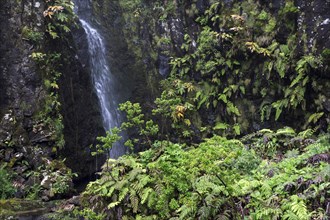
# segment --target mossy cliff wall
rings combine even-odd
[[[1,58],[0,65],[1,92],[0,113],[1,120],[0,131],[1,160],[9,162],[15,158],[22,159],[18,155],[24,154],[24,157],[29,157],[30,160],[40,160],[37,149],[42,149],[42,154],[50,154],[51,148],[43,146],[53,142],[47,132],[35,128],[40,124],[34,117],[42,109],[42,101],[45,97],[45,92],[41,77],[37,72],[37,67],[34,61],[30,57],[35,47],[23,34],[23,30],[39,32],[43,29],[44,22],[42,14],[43,10],[43,4],[35,5],[28,1],[1,1],[1,17],[0,21],[1,31],[0,40],[1,42],[0,49]]]
[[[64,36],[53,39],[48,29],[48,24],[55,21],[44,15],[44,12],[47,8],[48,1],[0,1],[0,8],[0,138],[0,158],[1,164],[17,173],[14,180],[21,189],[21,194],[16,196],[24,196],[29,187],[46,177],[44,173],[35,180],[31,180],[31,170],[40,172],[48,167],[50,169],[47,175],[54,172],[47,163],[54,159],[66,159],[66,164],[75,172],[79,173],[79,179],[92,175],[103,162],[102,158],[95,158],[91,156],[89,146],[94,144],[96,137],[104,133],[96,96],[93,91],[88,66],[84,66],[82,61],[77,59],[77,47],[82,48],[86,43],[85,39],[80,45],[75,45],[72,35],[72,31],[82,36],[81,31],[74,29],[73,22],[67,26],[72,30]]]
[[[215,89],[214,82],[207,82],[212,85],[210,93],[216,91],[216,95],[196,96],[197,101],[205,97],[204,103],[214,102],[215,107],[207,107],[203,104],[196,104],[200,115],[194,116],[198,129],[209,124],[213,126],[218,123],[239,124],[243,133],[271,126],[279,127],[285,125],[289,125],[299,129],[305,128],[309,125],[316,126],[326,129],[329,119],[329,60],[330,2],[321,0],[305,1],[264,1],[260,0],[238,1],[226,1],[219,3],[218,8],[209,9],[216,1],[201,0],[181,1],[151,1],[143,0],[131,1],[104,0],[93,2],[93,13],[95,18],[105,30],[111,54],[110,60],[126,75],[131,75],[135,82],[133,100],[143,102],[147,108],[154,108],[152,101],[159,93],[159,81],[169,76],[172,67],[168,64],[171,58],[181,58],[193,53],[198,54],[198,49],[203,39],[201,33],[207,25],[215,33],[227,33],[235,38],[234,43],[252,41],[261,47],[268,47],[275,42],[282,47],[288,47],[290,54],[284,54],[289,59],[288,63],[281,64],[276,53],[270,55],[270,59],[259,57],[245,50],[246,46],[242,44],[234,53],[239,54],[234,59],[241,61],[239,69],[240,74],[235,77],[227,75],[221,79],[223,83]],[[227,110],[226,103],[220,104],[222,100],[213,100],[223,92],[226,84],[237,84],[244,87],[243,95],[236,91],[231,100],[240,112],[240,117],[231,117]],[[316,62],[320,61],[318,68],[306,64],[306,70],[311,77],[303,90],[292,84],[294,76],[297,72],[299,63],[308,62],[307,58],[312,58]],[[213,73],[206,76],[199,71],[192,69],[195,64],[191,64],[188,71],[189,79],[197,89],[206,92],[208,88],[204,86]],[[266,76],[263,68],[275,60],[280,68],[285,69],[285,77],[280,72],[281,77]],[[224,54],[233,49],[220,43],[213,48],[229,60],[228,56]],[[245,33],[239,32],[240,25],[231,27],[234,19],[241,17],[244,21]],[[215,70],[220,72],[224,69],[233,68],[218,65]],[[123,63],[132,68],[121,67],[115,64]],[[278,74],[278,69],[274,68],[268,72]],[[201,17],[209,17],[203,22]],[[206,56],[206,61],[212,58]],[[304,96],[299,94],[304,90]],[[262,89],[266,84],[268,88]],[[117,60],[118,51],[120,55]],[[205,102],[208,97],[209,102]]]

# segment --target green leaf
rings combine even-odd
[[[308,124],[312,123],[316,123],[324,114],[324,112],[319,112],[321,113],[315,113],[309,116],[308,120],[307,121]]]
[[[228,129],[229,125],[225,123],[217,122],[215,126],[212,128],[215,130],[223,130]]]
[[[245,87],[244,86],[240,86],[239,88],[242,94],[245,94]]]
[[[107,207],[109,208],[107,209],[109,209],[113,208],[120,204],[120,202],[118,201],[110,203]]]
[[[240,133],[240,125],[239,124],[235,124],[233,127],[234,131],[236,135],[240,135],[241,131]]]
[[[225,94],[220,94],[222,95],[219,95],[218,99],[224,101],[222,102],[227,103],[228,102],[227,97]]]
[[[125,187],[125,188],[120,190],[118,201],[121,202],[125,197],[128,193],[129,191],[129,189]]]

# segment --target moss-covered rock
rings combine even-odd
[[[43,215],[44,214],[50,212],[51,208],[53,207],[55,203],[48,203],[48,204],[38,201],[29,201],[16,199],[12,199],[10,200],[0,200],[0,218],[3,219],[20,219],[25,217],[26,218],[36,218]]]

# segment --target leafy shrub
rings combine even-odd
[[[209,139],[197,146],[186,146],[165,141],[155,142],[152,148],[139,154],[138,156],[130,155],[123,156],[117,160],[109,159],[108,167],[104,167],[101,178],[89,184],[83,195],[84,206],[86,207],[86,213],[95,212],[95,215],[107,215],[110,220],[119,213],[121,219],[240,219],[246,217],[254,219],[321,219],[320,216],[325,215],[326,203],[330,188],[330,179],[328,159],[330,150],[329,135],[320,137],[315,143],[306,138],[300,142],[309,144],[294,145],[292,149],[298,149],[293,156],[283,156],[279,159],[279,153],[268,159],[262,159],[263,153],[259,156],[253,148],[249,149],[240,140],[230,140],[217,136]],[[279,135],[289,128],[276,131],[279,143],[289,142],[289,137]],[[252,138],[249,148],[264,138],[260,136],[258,140]],[[292,135],[291,140],[297,137]],[[288,155],[293,152],[288,150]]]
[[[201,15],[197,19],[200,29],[199,33],[193,33],[188,29],[184,37],[184,42],[181,46],[180,55],[174,54],[170,60],[171,70],[170,76],[162,81],[162,95],[156,100],[157,108],[154,112],[169,118],[178,136],[185,137],[194,135],[216,133],[220,135],[238,135],[251,131],[251,124],[256,122],[261,124],[267,121],[271,123],[282,121],[287,124],[305,129],[314,125],[323,124],[321,120],[329,117],[318,98],[328,96],[319,88],[330,88],[325,80],[320,79],[316,72],[326,72],[326,50],[322,59],[319,53],[305,51],[299,54],[297,46],[299,39],[296,35],[297,31],[295,14],[300,11],[291,0],[285,3],[279,10],[281,16],[277,18],[268,8],[261,5],[255,1],[241,3],[236,1],[229,8],[224,1],[215,2]],[[205,112],[213,112],[215,117],[211,123],[206,119]],[[281,40],[278,36],[282,35],[283,29],[287,32]],[[297,116],[304,117],[304,120],[294,120]],[[202,124],[195,119],[199,116],[202,120]],[[179,106],[183,107],[184,111],[177,111]],[[214,128],[214,124],[223,126]],[[326,125],[321,128],[326,130]],[[196,128],[200,132],[195,132]],[[250,113],[253,117],[249,118]],[[305,40],[302,44],[306,44]]]
[[[14,187],[11,182],[11,176],[4,167],[3,165],[1,168],[0,166],[0,198],[2,199],[6,199],[12,197],[16,191]]]

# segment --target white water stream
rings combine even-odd
[[[107,59],[106,47],[103,39],[101,35],[97,29],[92,26],[91,22],[82,18],[79,14],[79,10],[78,11],[78,16],[82,26],[85,31],[88,45],[89,60],[91,73],[94,87],[99,101],[100,107],[102,114],[103,122],[103,126],[106,131],[116,126],[119,127],[121,120],[121,114],[118,109],[119,104],[118,101],[119,92],[117,88],[118,84],[116,77],[112,74]],[[110,157],[115,158],[125,154],[126,149],[122,143],[115,144],[110,152]],[[79,9],[79,3],[83,2],[85,7],[86,6],[86,2],[79,0],[81,1],[77,1],[78,5],[76,7]],[[88,6],[87,9],[91,9]],[[86,8],[84,9],[86,12]]]
[[[85,21],[81,19],[80,21],[85,31],[87,36],[89,52],[90,60],[90,64],[94,87],[97,93],[99,100],[103,118],[103,125],[106,130],[119,125],[120,114],[117,109],[118,108],[118,104],[114,95],[115,91],[114,90],[115,87],[114,82],[115,80],[110,71],[109,66],[106,59],[105,52],[105,47],[101,37],[97,30],[92,27]]]

